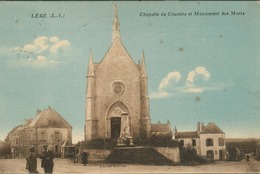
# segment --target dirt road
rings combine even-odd
[[[238,162],[218,161],[214,163],[205,165],[191,166],[163,166],[127,165],[119,165],[99,164],[91,163],[86,166],[79,164],[74,164],[71,160],[63,159],[55,159],[54,162],[55,163],[54,170],[54,174],[75,173],[79,174],[82,173],[260,173],[260,162],[250,158],[250,162],[247,162],[244,160]],[[0,159],[0,173],[28,173],[25,168],[25,159]],[[40,166],[40,159],[38,159],[38,168],[37,168],[40,173],[44,173],[43,169]]]

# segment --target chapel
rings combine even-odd
[[[87,78],[86,101],[85,137],[85,140],[102,139],[117,139],[124,136],[131,137],[133,140],[141,138],[146,138],[150,137],[151,131],[151,123],[149,107],[148,89],[148,85],[147,81],[148,79],[145,61],[144,51],[141,55],[141,61],[136,64],[124,46],[120,34],[120,26],[116,4],[114,7],[114,16],[112,28],[112,42],[109,49],[100,62],[94,62],[92,52],[90,52],[88,67]]]

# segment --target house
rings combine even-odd
[[[64,148],[64,143],[71,145],[72,143],[72,126],[54,109],[50,107],[42,111],[37,109],[36,113],[36,117],[33,119],[29,119],[25,120],[24,124],[16,126],[13,130],[9,132],[7,136],[6,141],[10,143],[11,150],[11,154],[12,158],[21,158],[27,156],[28,152],[30,146],[35,146],[38,154],[42,153],[44,145],[52,146],[54,152],[56,156],[61,156],[62,148]]]
[[[195,149],[197,154],[198,155],[206,157],[211,159],[218,160],[222,160],[226,159],[226,151],[225,134],[215,123],[211,122],[206,125],[205,127],[203,123],[198,123],[197,129],[196,131],[186,132],[178,132],[176,128],[175,131],[175,139],[179,141],[182,147]]]

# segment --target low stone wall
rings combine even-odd
[[[91,161],[99,161],[101,162],[105,160],[112,151],[113,150],[107,149],[88,149],[86,150],[89,156],[88,160],[89,159]]]
[[[155,150],[166,157],[167,158],[174,162],[175,163],[179,164],[180,162],[180,155],[179,148],[177,147],[154,147]]]

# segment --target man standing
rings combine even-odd
[[[40,158],[42,159],[41,167],[43,167],[46,174],[51,174],[53,171],[54,162],[53,164],[54,154],[52,151],[52,150],[51,146],[49,146],[45,145],[44,147],[43,145],[44,151],[43,153],[42,153]]]

